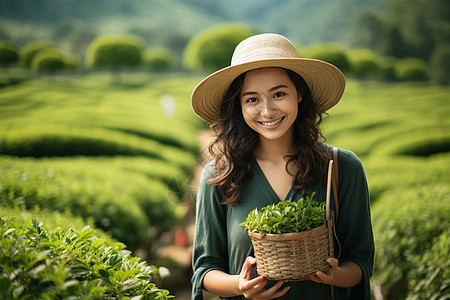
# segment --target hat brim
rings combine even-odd
[[[291,70],[299,74],[305,81],[310,89],[312,98],[318,106],[322,113],[334,106],[340,100],[345,88],[345,78],[341,71],[333,65],[323,61],[319,60],[303,58],[281,58],[279,59],[265,59],[244,63],[237,65],[226,67],[213,73],[200,82],[196,87],[191,96],[191,104],[192,108],[197,115],[208,123],[212,124],[220,119],[220,107],[224,96],[228,88],[235,78],[241,74],[254,69],[269,67],[278,67]]]

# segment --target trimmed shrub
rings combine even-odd
[[[58,49],[45,49],[36,54],[33,59],[31,65],[31,69],[40,73],[49,74],[53,75],[57,73],[61,73],[65,68],[65,63]]]
[[[407,294],[411,292],[410,282],[414,281],[417,268],[416,258],[430,256],[429,264],[433,264],[433,254],[428,254],[434,243],[441,235],[448,231],[450,210],[450,187],[446,184],[435,184],[429,184],[415,187],[411,186],[407,189],[401,188],[384,193],[372,207],[372,212],[376,249],[375,256],[374,277],[381,286],[384,295],[389,299],[405,299]],[[439,288],[439,284],[432,284],[427,292],[431,294],[441,292],[438,290],[431,290],[434,286]],[[447,257],[441,257],[442,261],[448,261],[450,257],[447,250]]]
[[[142,61],[142,53],[143,41],[138,36],[130,35],[107,35],[105,36],[100,36],[93,40],[88,49],[86,55],[86,65],[90,68],[105,68],[115,70],[119,70],[125,67],[131,67],[131,68],[140,66]]]
[[[346,72],[350,70],[350,63],[346,51],[341,45],[333,43],[321,43],[319,44],[315,44],[306,49],[304,56],[310,58],[322,60],[332,64],[339,68],[342,72]]]
[[[97,227],[109,232],[115,237],[133,249],[142,248],[147,248],[155,237],[148,235],[148,229],[153,227],[155,234],[177,223],[183,213],[176,208],[179,201],[178,195],[188,186],[176,186],[167,179],[149,178],[150,171],[146,174],[131,168],[140,161],[127,163],[113,160],[99,160],[81,158],[73,159],[19,159],[6,157],[1,160],[0,169],[0,204],[6,206],[18,206],[28,210],[37,207],[50,210],[63,211],[69,210],[73,214],[87,219],[91,218]],[[169,174],[164,175],[162,170],[158,172],[167,178]],[[151,162],[147,162],[146,166],[151,168]]]
[[[388,81],[392,81],[396,79],[395,68],[395,64],[397,63],[398,59],[398,58],[390,56],[383,56],[385,57],[380,57],[378,61],[379,73],[378,73],[381,79]]]
[[[144,64],[147,69],[153,71],[166,71],[172,69],[176,64],[176,54],[168,48],[164,47],[153,47],[145,50],[144,55]]]
[[[437,83],[443,85],[448,85],[450,82],[450,45],[439,45],[433,53],[431,57],[431,67],[432,79]]]
[[[15,64],[19,62],[19,46],[16,44],[10,41],[0,41],[0,67],[7,67],[11,65]]]
[[[373,76],[377,74],[379,68],[378,66],[377,57],[376,53],[368,49],[353,49],[348,52],[347,55],[349,59],[350,65],[351,73],[357,77],[361,78],[365,78]]]
[[[436,154],[450,152],[450,132],[448,126],[444,126],[440,128],[437,126],[433,128],[422,128],[414,130],[410,130],[405,132],[398,132],[390,137],[386,137],[383,141],[379,142],[372,150],[372,154],[379,155],[402,155],[421,156],[425,157]]]
[[[79,231],[73,229],[63,230],[57,227],[53,233],[48,232],[39,221],[33,220],[22,225],[15,222],[9,218],[1,218],[0,223],[0,262],[2,267],[0,271],[0,294],[3,299],[23,299],[32,297],[38,299],[67,299],[71,298],[86,299],[129,299],[129,297],[138,297],[144,299],[170,299],[169,291],[157,287],[154,282],[160,279],[168,270],[150,265],[136,257],[131,257],[124,244],[118,243],[112,244],[98,237],[93,229],[86,227]]]
[[[428,79],[428,66],[424,60],[417,58],[411,57],[409,58],[400,59],[395,65],[395,73],[398,79],[408,81],[423,81]]]
[[[199,33],[193,37],[186,47],[183,56],[183,64],[185,68],[198,71],[214,71],[227,66],[230,65],[232,55],[234,50],[238,43],[252,34],[250,28],[242,24],[228,23],[230,24],[223,24],[212,27]]]
[[[182,150],[175,147],[167,146],[157,141],[143,138],[115,131],[97,128],[71,128],[61,126],[40,126],[37,128],[30,128],[24,127],[20,129],[12,129],[5,132],[0,140],[0,154],[11,155],[25,157],[76,156],[76,155],[97,156],[103,155],[110,156],[122,155],[133,156],[146,156],[150,158],[159,158],[180,167],[185,171],[189,171],[194,167],[196,162],[193,156],[188,152]]]
[[[20,51],[20,63],[23,67],[27,68],[31,68],[32,61],[35,55],[44,49],[53,48],[55,47],[54,43],[49,41],[34,41],[27,43]]]

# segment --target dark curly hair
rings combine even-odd
[[[215,139],[209,146],[210,153],[215,158],[216,174],[208,183],[216,185],[221,195],[225,199],[224,204],[234,206],[239,203],[242,192],[242,185],[252,177],[252,156],[259,139],[258,134],[246,124],[242,114],[239,95],[242,88],[246,73],[237,77],[228,88],[221,106],[221,118],[211,125],[211,129],[216,133]],[[310,90],[303,78],[293,71],[285,69],[290,79],[296,87],[298,93],[302,95],[302,100],[299,104],[298,114],[294,123],[294,145],[297,153],[287,156],[286,171],[293,176],[293,189],[302,194],[306,193],[306,188],[325,177],[328,160],[327,153],[323,145],[325,139],[321,133],[320,126],[322,119],[322,113],[311,97]],[[288,170],[296,170],[295,174]]]

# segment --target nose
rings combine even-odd
[[[269,99],[269,100],[262,101],[262,105],[261,112],[262,116],[269,118],[274,115],[277,109],[277,108],[274,102]]]

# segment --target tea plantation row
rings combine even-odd
[[[155,283],[168,273],[130,255],[130,250],[144,249],[151,260],[151,247],[159,235],[179,223],[186,214],[181,202],[190,189],[190,178],[198,156],[197,132],[201,123],[194,117],[186,98],[193,86],[190,79],[183,78],[156,80],[141,82],[116,87],[110,86],[103,76],[95,76],[50,82],[43,80],[29,81],[18,86],[3,88],[0,93],[0,217],[6,216],[2,219],[0,290],[3,299],[48,299],[77,297],[84,299],[108,298],[113,299],[166,299],[171,297],[168,291],[159,289]],[[96,230],[84,228],[88,224]]]
[[[0,160],[0,215],[14,216],[23,222],[23,209],[38,218],[55,219],[52,215],[65,217],[55,223],[49,222],[49,229],[57,225],[74,224],[75,230],[82,231],[81,225],[71,219],[83,220],[95,227],[100,236],[104,231],[126,244],[129,249],[149,248],[154,237],[172,226],[183,217],[184,210],[179,204],[184,194],[190,191],[190,177],[198,155],[197,133],[204,125],[193,115],[188,101],[190,92],[199,78],[172,75],[147,81],[139,78],[137,83],[115,87],[109,86],[107,77],[92,75],[60,82],[30,81],[19,86],[0,89],[0,153],[4,155]],[[331,110],[323,125],[327,143],[354,151],[361,159],[365,167],[372,199],[372,213],[376,246],[374,284],[380,286],[387,299],[437,299],[449,293],[449,229],[450,135],[450,118],[449,89],[424,83],[417,84],[350,81],[341,103]]]
[[[374,285],[379,287],[385,299],[450,299],[450,218],[450,114],[449,89],[425,84],[388,84],[372,82],[350,82],[342,102],[330,111],[330,116],[325,122],[325,133],[330,144],[352,150],[360,156],[365,168],[371,196],[372,218],[376,248],[375,252]]]

